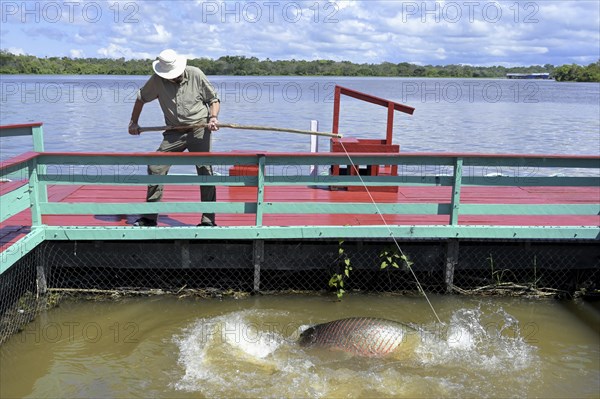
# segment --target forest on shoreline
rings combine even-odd
[[[208,75],[267,76],[348,76],[371,77],[419,77],[474,78],[504,78],[509,73],[549,73],[551,77],[558,81],[600,82],[600,61],[584,66],[575,64],[556,66],[549,64],[541,66],[517,67],[457,65],[417,65],[404,62],[400,63],[360,64],[344,61],[320,60],[309,61],[301,60],[260,60],[256,57],[234,56],[224,56],[215,60],[206,58],[189,59],[187,64],[199,67]],[[152,59],[130,59],[49,57],[41,58],[30,55],[17,55],[0,49],[0,74],[46,74],[105,75],[150,75]]]

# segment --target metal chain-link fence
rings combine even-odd
[[[230,243],[191,245],[187,241],[119,242],[85,242],[45,243],[47,255],[45,264],[48,286],[52,289],[111,290],[135,291],[162,290],[167,292],[190,289],[227,290],[248,291],[253,289],[252,243]]]
[[[34,319],[37,315],[47,304],[46,298],[41,298],[38,290],[37,267],[41,263],[39,247],[29,253],[6,271],[0,275],[0,344],[9,336],[20,330],[20,328]]]
[[[478,242],[474,243],[461,243],[459,258],[454,273],[454,291],[473,293],[482,292],[528,294],[546,294],[551,295],[572,294],[579,290],[582,294],[598,292],[597,282],[600,275],[600,251],[595,243],[529,242],[518,243],[510,242],[501,243]]]
[[[595,242],[557,242],[441,241],[431,240],[399,242],[354,240],[336,241],[193,241],[46,241],[0,276],[0,342],[33,319],[39,310],[51,305],[66,293],[86,293],[119,295],[173,293],[179,295],[217,296],[238,293],[260,292],[335,291],[340,287],[330,285],[332,276],[339,275],[345,292],[410,293],[418,292],[417,280],[427,293],[443,293],[548,296],[599,293],[597,282],[600,276],[600,251]]]

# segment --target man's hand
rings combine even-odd
[[[211,131],[215,131],[219,130],[218,123],[218,118],[215,116],[211,116],[209,119],[208,126],[207,126]]]
[[[140,133],[139,128],[140,128],[138,124],[132,121],[130,121],[128,129],[129,134],[132,135],[139,135]]]

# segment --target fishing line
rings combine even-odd
[[[352,169],[356,170],[358,176],[369,197],[382,221],[387,229],[392,239],[400,254],[406,259],[407,259],[391,229],[384,217],[372,195],[369,190],[360,174],[359,169],[355,165],[350,155],[346,149],[341,139],[339,142],[349,160],[351,164]],[[413,267],[408,267],[415,281],[420,292],[422,293],[436,318],[439,323],[443,324],[440,319],[432,304],[424,290],[412,268]]]

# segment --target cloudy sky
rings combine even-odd
[[[0,47],[13,53],[46,56],[133,58],[155,58],[162,49],[172,48],[193,58],[205,57],[214,59],[228,54],[275,60],[285,59],[310,60],[320,59],[345,60],[359,63],[406,62],[427,65],[461,64],[510,66],[577,63],[586,65],[600,59],[600,2],[596,0],[487,1],[483,0],[439,1],[370,0],[366,1],[284,1],[276,0],[254,1],[137,1],[133,0],[107,1],[66,0],[62,1],[1,1],[2,21]]]

